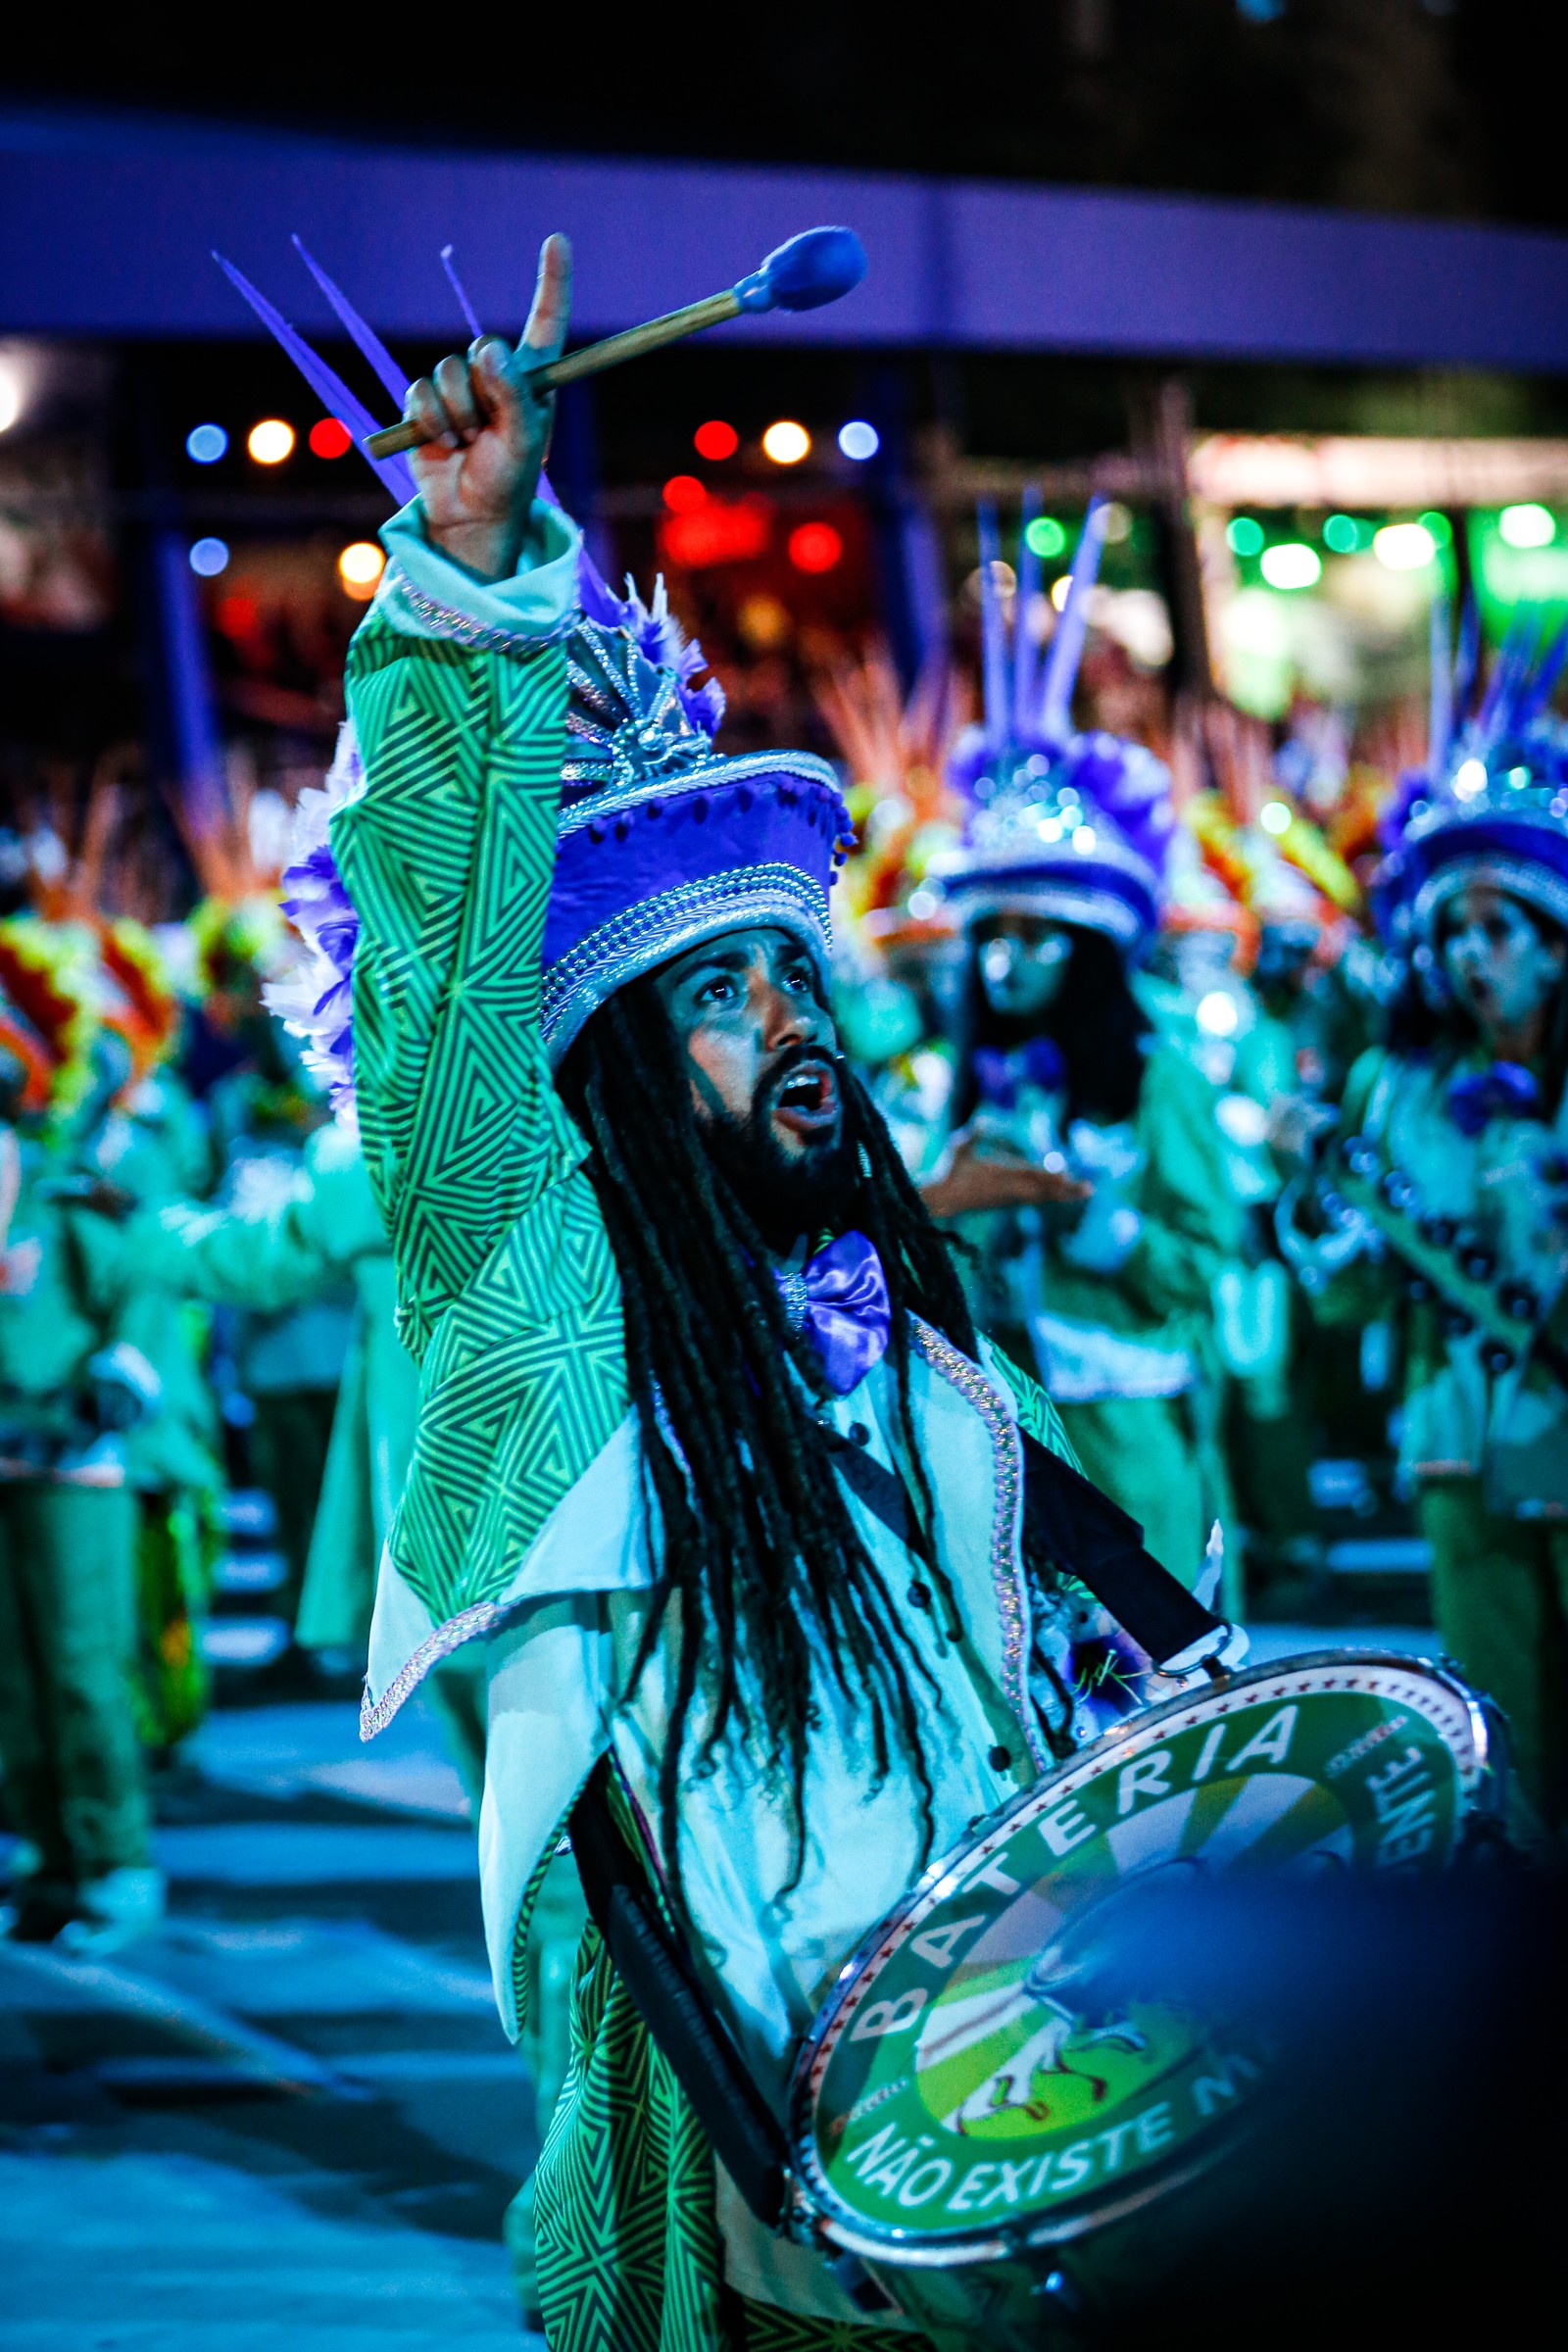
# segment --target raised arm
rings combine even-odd
[[[360,925],[353,973],[355,1088],[365,1155],[398,1266],[400,1336],[420,1364],[419,1417],[411,1470],[386,1549],[370,1647],[368,1728],[374,1729],[432,1659],[494,1621],[543,1524],[625,1417],[626,1393],[619,1285],[593,1191],[581,1169],[587,1147],[556,1094],[540,1031],[541,955],[555,860],[567,683],[564,642],[576,621],[578,536],[560,510],[535,496],[551,413],[499,366],[499,348],[483,340],[411,389],[410,408],[433,413],[442,433],[415,458],[422,495],[382,532],[390,563],[351,655],[348,693],[364,771],[363,790],[332,817],[331,843]],[[565,332],[566,248],[549,241],[525,343],[547,356]]]
[[[333,848],[361,921],[354,984],[356,1092],[366,1157],[397,1257],[404,1337],[416,1356],[511,1225],[583,1155],[554,1093],[538,1033],[540,950],[554,857],[567,681],[561,640],[575,605],[576,533],[563,514],[535,498],[552,405],[532,398],[502,367],[503,346],[486,338],[411,388],[408,407],[443,429],[415,459],[422,497],[387,527],[388,574],[350,656],[349,697],[367,786],[333,820]],[[564,336],[567,270],[564,240],[548,241],[526,341],[548,356]]]

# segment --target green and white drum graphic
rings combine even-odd
[[[796,2174],[831,2237],[881,2264],[948,2264],[999,2260],[1080,2236],[1202,2172],[1234,2137],[1264,2076],[1263,2053],[1158,1993],[1107,1989],[1106,1953],[1127,1948],[1139,1906],[1185,1876],[1320,1871],[1434,1872],[1446,1866],[1488,1770],[1484,1719],[1463,1686],[1414,1661],[1338,1652],[1241,1677],[1137,1716],[1027,1791],[967,1847],[936,1867],[846,1968],[796,2068],[793,2114]]]

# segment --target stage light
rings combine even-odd
[[[1503,509],[1498,517],[1498,534],[1506,545],[1518,549],[1533,549],[1552,544],[1556,530],[1554,517],[1544,506],[1532,502],[1513,505]]]
[[[798,569],[808,574],[822,574],[834,568],[842,558],[843,544],[841,534],[831,525],[818,521],[803,523],[791,533],[787,544],[790,563]]]
[[[273,466],[286,460],[292,451],[296,437],[293,429],[284,419],[269,418],[256,423],[248,436],[247,447],[252,461],[265,466]]]
[[[1049,592],[1052,605],[1058,613],[1064,610],[1072,582],[1070,573],[1062,573],[1053,584]]]
[[[1196,1009],[1197,1022],[1207,1034],[1219,1038],[1228,1038],[1237,1031],[1239,1016],[1235,1000],[1226,992],[1217,990],[1206,994],[1199,1003]]]
[[[1072,833],[1072,846],[1076,854],[1088,856],[1093,853],[1096,847],[1097,836],[1094,827],[1086,823],[1079,823]]]
[[[379,545],[370,541],[359,541],[346,546],[340,553],[337,565],[341,584],[348,595],[356,602],[368,602],[373,595],[384,568],[385,558]]]
[[[1263,549],[1265,537],[1262,527],[1252,516],[1239,515],[1230,520],[1226,532],[1227,542],[1233,553],[1245,559],[1256,557]]]
[[[312,427],[309,436],[309,446],[313,454],[323,460],[335,460],[348,452],[352,446],[352,436],[346,425],[334,416],[318,419]]]
[[[803,426],[794,420],[780,419],[771,424],[762,435],[761,445],[763,452],[771,462],[781,466],[795,465],[805,459],[810,450],[810,436]]]
[[[1333,514],[1326,517],[1322,526],[1322,537],[1326,546],[1335,554],[1348,555],[1354,553],[1360,543],[1360,530],[1354,518],[1345,514]]]
[[[1260,559],[1260,567],[1263,578],[1272,588],[1284,591],[1296,591],[1313,585],[1321,575],[1321,560],[1313,549],[1303,542],[1283,542],[1265,549]]]
[[[11,429],[21,417],[25,402],[25,382],[21,368],[6,358],[0,356],[0,434]]]
[[[1101,512],[1100,526],[1102,536],[1107,544],[1122,544],[1132,535],[1133,517],[1130,510],[1119,501],[1109,501]]]
[[[1286,804],[1278,801],[1271,801],[1263,806],[1259,812],[1259,822],[1266,831],[1277,837],[1281,837],[1289,831],[1292,821],[1292,811]]]
[[[1446,515],[1439,510],[1425,511],[1418,517],[1419,522],[1429,533],[1437,547],[1450,545],[1452,538],[1452,527]]]
[[[693,436],[694,446],[700,457],[711,462],[720,462],[734,455],[739,445],[739,435],[733,426],[721,419],[711,419],[702,423]]]
[[[225,569],[229,561],[229,550],[222,540],[214,536],[206,536],[199,539],[190,547],[188,560],[191,569],[203,578],[215,577]]]
[[[699,478],[688,474],[679,474],[666,481],[662,490],[663,503],[668,511],[675,514],[691,514],[706,505],[708,497],[707,488]]]
[[[1471,758],[1462,762],[1454,777],[1454,789],[1456,796],[1462,800],[1474,799],[1486,789],[1487,773],[1484,762],[1478,759]]]
[[[1054,517],[1042,515],[1034,517],[1026,528],[1024,535],[1028,546],[1035,555],[1047,559],[1060,555],[1066,547],[1066,533],[1061,523]]]
[[[1373,551],[1379,562],[1389,568],[1397,571],[1413,571],[1429,565],[1436,556],[1436,544],[1430,531],[1419,521],[1384,525],[1374,536]]]
[[[880,446],[880,437],[875,428],[867,419],[851,419],[842,426],[838,435],[838,446],[845,457],[856,462],[864,462],[875,456]]]
[[[766,553],[771,539],[771,511],[765,499],[752,497],[733,502],[711,496],[690,514],[667,515],[658,526],[659,551],[670,563],[688,570],[724,564],[751,561]]]
[[[187,434],[185,445],[187,455],[194,463],[205,466],[217,463],[225,455],[228,447],[228,434],[222,426],[210,422],[197,425]]]

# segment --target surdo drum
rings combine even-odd
[[[1472,1693],[1448,1675],[1406,1657],[1334,1652],[1237,1676],[1136,1715],[1037,1784],[924,1877],[844,1969],[796,2064],[791,2106],[792,2166],[820,2239],[856,2255],[937,2345],[1012,2352],[1052,2342],[1067,2312],[1111,2314],[1121,2287],[1190,2230],[1212,2225],[1228,2167],[1267,2087],[1267,2051],[1181,2003],[1119,1988],[1106,1957],[1137,1935],[1139,1906],[1216,1876],[1349,1871],[1429,1875],[1446,1869],[1495,1796],[1485,1717]]]

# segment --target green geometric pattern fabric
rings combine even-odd
[[[776,2307],[748,2302],[743,2305],[742,2336],[745,2352],[931,2352],[926,2338],[906,2331],[895,2331],[882,2327],[830,2322],[793,2315]]]
[[[594,1929],[587,1930],[573,2001],[571,2066],[535,2176],[536,2269],[550,2352],[741,2352],[735,2333],[726,2324],[711,2150],[666,2063],[651,2041]]]
[[[1053,1400],[1038,1381],[1022,1370],[994,1341],[986,1343],[991,1362],[1002,1373],[1013,1397],[1020,1429],[1073,1467],[1079,1467],[1074,1449]]]
[[[627,1403],[618,1280],[592,1191],[580,1170],[586,1147],[556,1095],[538,1031],[541,946],[554,860],[566,689],[564,653],[556,645],[505,656],[398,633],[372,615],[354,639],[348,694],[370,789],[333,818],[332,847],[362,923],[354,976],[356,1096],[367,1161],[399,1266],[399,1332],[421,1364],[419,1423],[409,1480],[389,1541],[394,1564],[438,1624],[500,1592],[543,1522],[618,1426]]]
[[[538,2289],[550,2352],[923,2352],[925,2338],[881,2328],[805,2318],[738,2298],[723,2287],[711,2147],[590,1926],[585,1936],[573,2002],[571,2067],[534,2176],[534,2221]]]

